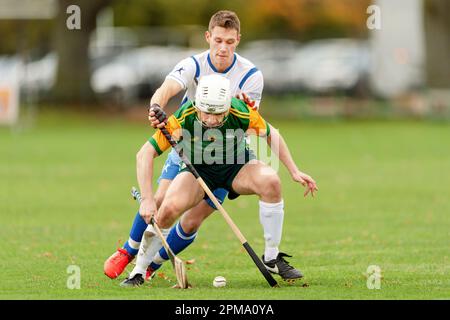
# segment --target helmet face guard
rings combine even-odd
[[[217,75],[208,75],[201,78],[198,85],[195,98],[195,105],[196,109],[202,112],[213,114],[220,114],[226,112],[230,109],[231,103],[230,82],[227,78]]]
[[[228,111],[230,107],[222,104],[214,104],[206,103],[201,101],[198,104],[196,99],[195,107],[200,111],[211,114],[221,114]]]
[[[228,118],[228,113],[225,115],[221,122],[214,126],[212,126],[201,120],[201,118],[199,118],[199,114],[197,111],[196,117],[197,121],[201,123],[201,125],[205,128],[211,128],[211,129],[215,128],[219,128],[223,126],[227,120]],[[196,110],[200,111],[199,109]]]

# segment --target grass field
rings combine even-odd
[[[294,255],[289,261],[302,270],[306,278],[294,285],[283,283],[281,288],[270,289],[221,216],[217,213],[204,224],[195,243],[180,256],[184,259],[196,259],[187,272],[194,289],[181,291],[169,288],[175,280],[170,264],[165,265],[155,279],[139,288],[127,289],[117,286],[126,274],[113,281],[103,276],[103,262],[116,249],[118,240],[125,241],[137,207],[129,194],[130,187],[136,185],[135,153],[152,131],[144,124],[79,116],[45,113],[40,115],[34,127],[18,132],[0,127],[0,233],[2,242],[0,284],[0,299],[450,299],[450,126],[446,124],[415,122],[347,122],[335,121],[293,122],[273,121],[273,125],[283,134],[301,168],[317,180],[320,190],[316,198],[302,198],[303,189],[290,180],[284,167],[280,170],[286,207],[284,233],[281,250]],[[261,255],[264,245],[259,221],[256,197],[241,197],[235,201],[225,201],[225,207],[255,250]],[[382,270],[381,289],[369,290],[366,284],[366,271],[369,265],[378,265]],[[81,269],[81,290],[71,290],[66,287],[68,265],[78,265]],[[212,281],[216,275],[226,276],[228,283],[225,288],[213,288]],[[164,156],[158,160],[158,172],[164,160]]]

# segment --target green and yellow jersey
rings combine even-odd
[[[261,136],[266,136],[270,135],[270,131],[269,124],[263,119],[259,113],[248,106],[242,101],[232,97],[229,113],[224,120],[223,125],[217,128],[204,128],[197,116],[196,110],[191,101],[188,101],[177,110],[168,120],[167,129],[183,148],[186,155],[192,162],[197,164],[202,163],[206,164],[217,163],[230,163],[246,149],[245,133],[254,134]],[[159,129],[149,140],[159,155],[172,146],[170,144]]]

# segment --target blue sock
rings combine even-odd
[[[162,265],[163,264],[158,264],[152,261],[149,266],[150,266],[150,268],[154,271],[158,270]]]
[[[140,244],[143,234],[147,227],[145,220],[141,217],[139,211],[136,215],[131,228],[130,235],[128,241],[124,244],[123,248],[131,255],[134,256],[138,253]]]
[[[188,234],[183,230],[179,222],[173,227],[172,227],[167,238],[167,242],[169,246],[175,254],[177,254],[182,251],[191,244],[194,240],[197,234],[197,232],[192,233]],[[168,260],[169,258],[166,251],[163,246],[159,251],[159,256],[164,260]],[[149,266],[154,270],[156,270],[162,265],[157,263],[153,262]]]

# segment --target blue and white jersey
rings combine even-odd
[[[165,77],[177,81],[186,91],[181,104],[189,100],[194,101],[198,80],[203,76],[213,74],[218,74],[222,75],[230,80],[232,96],[235,96],[240,93],[246,93],[251,99],[255,101],[255,106],[259,107],[262,95],[263,87],[263,77],[262,72],[255,67],[255,65],[235,52],[232,64],[227,69],[222,72],[217,71],[212,62],[209,55],[209,50],[204,52],[187,58],[179,62],[170,73]]]
[[[220,74],[230,80],[231,90],[231,94],[235,96],[240,93],[244,93],[248,95],[250,99],[255,100],[255,107],[259,108],[259,105],[262,97],[263,85],[263,77],[262,72],[255,67],[255,65],[235,52],[232,64],[223,72],[219,72],[213,65],[209,55],[209,50],[204,52],[187,58],[179,62],[170,73],[165,77],[177,81],[185,91],[185,94],[180,105],[184,104],[188,99],[194,102],[198,81],[203,75]],[[181,161],[176,151],[172,150],[169,154],[167,162],[172,165],[178,165]]]

